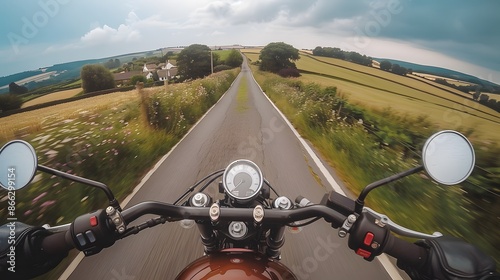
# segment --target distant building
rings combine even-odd
[[[130,72],[115,73],[114,76],[115,83],[122,86],[128,84],[133,76],[141,75],[145,76],[143,72],[139,71],[128,71]]]
[[[162,69],[157,71],[160,82],[161,81],[169,80],[177,76],[178,71],[177,66],[174,65],[170,63],[169,59],[163,68],[162,66]]]
[[[155,64],[144,64],[143,71],[145,73],[151,72],[155,72],[157,70],[158,66]]]

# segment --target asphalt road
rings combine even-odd
[[[244,65],[243,69],[231,88],[219,102],[177,147],[158,168],[135,196],[131,200],[128,205],[148,200],[172,202],[196,181],[213,171],[224,168],[232,161],[242,158],[250,159],[259,165],[264,175],[280,194],[293,199],[301,194],[314,202],[319,202],[324,194],[332,189],[331,188],[301,144],[260,90],[254,80],[248,67]],[[189,229],[182,229],[177,222],[145,230],[139,234],[116,242],[113,247],[105,249],[97,255],[85,258],[72,273],[69,279],[110,279],[121,280],[144,279],[173,279],[184,267],[202,255],[202,247],[196,227]],[[287,231],[285,244],[282,250],[282,262],[294,271],[300,279],[391,279],[379,261],[367,262],[352,252],[347,246],[347,239],[337,238],[337,230],[333,229],[321,219],[295,235]],[[237,98],[239,85],[245,79],[248,86],[248,96]],[[214,194],[215,190],[210,188],[209,193]]]

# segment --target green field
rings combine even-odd
[[[376,68],[368,67],[337,59],[313,56],[301,52],[301,57],[296,63],[298,69],[305,71],[299,79],[305,82],[314,82],[326,86],[335,86],[344,95],[348,96],[349,101],[375,111],[380,111],[389,108],[394,111],[412,116],[424,115],[429,117],[430,121],[442,129],[454,129],[461,130],[469,128],[473,128],[475,132],[474,137],[492,140],[498,139],[498,131],[500,131],[500,114],[489,108],[473,101],[470,95],[450,89],[444,89],[423,81],[386,72]],[[258,60],[258,50],[242,50],[253,63]]]
[[[436,131],[444,129],[455,129],[465,134],[474,144],[476,155],[476,167],[470,178],[459,186],[444,188],[438,185],[423,174],[406,178],[374,191],[368,198],[367,205],[390,216],[395,221],[404,226],[426,232],[438,231],[462,238],[480,247],[500,263],[500,255],[498,250],[500,239],[487,233],[498,231],[500,186],[499,173],[499,114],[467,98],[420,81],[371,68],[333,59],[317,59],[303,54],[296,64],[303,74],[300,78],[282,78],[274,74],[257,70],[258,65],[252,65],[254,75],[264,91],[288,118],[303,137],[309,140],[335,170],[345,184],[354,195],[359,194],[363,187],[372,182],[415,166],[421,161],[419,152],[426,138]],[[258,52],[245,53],[254,63],[258,58]],[[358,119],[364,120],[361,125]]]

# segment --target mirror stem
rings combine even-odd
[[[111,206],[120,211],[122,210],[118,202],[115,198],[111,190],[104,184],[100,182],[95,181],[67,173],[50,168],[42,165],[38,165],[37,168],[40,171],[57,176],[79,183],[89,186],[98,188],[104,191],[108,199]]]
[[[368,185],[364,188],[355,202],[355,212],[359,214],[361,214],[362,211],[364,206],[364,201],[369,192],[374,189],[381,186],[392,182],[407,176],[414,174],[423,170],[425,166],[421,165],[411,169],[391,176],[372,183]]]

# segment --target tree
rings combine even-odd
[[[109,69],[111,69],[119,67],[121,64],[120,60],[118,59],[109,59],[108,61],[104,63],[104,66]]]
[[[473,100],[478,101],[481,94],[480,90],[478,89],[480,88],[476,88],[476,90],[474,94],[473,95]]]
[[[260,54],[259,58],[261,61],[260,70],[273,72],[274,73],[278,73],[281,69],[290,68],[297,68],[294,62],[300,58],[298,49],[297,49],[292,46],[282,42],[275,42],[269,44],[263,48]]]
[[[486,94],[481,94],[479,98],[479,103],[486,105],[489,99],[489,96]]]
[[[278,74],[283,77],[299,77],[301,76],[299,71],[295,68],[284,68],[279,71]]]
[[[391,70],[394,74],[402,75],[406,75],[407,71],[407,69],[406,68],[401,66],[398,64],[393,64]]]
[[[132,77],[131,77],[130,81],[130,85],[135,85],[139,82],[147,83],[145,82],[147,82],[147,78],[145,76],[141,75],[136,75]]]
[[[23,103],[22,98],[17,95],[13,94],[1,94],[0,97],[0,111],[4,111],[16,109],[19,109]]]
[[[201,78],[211,73],[211,62],[210,49],[207,45],[193,44],[182,50],[179,54],[177,58],[178,74],[184,79],[194,79]]]
[[[115,87],[115,83],[114,78],[111,72],[102,65],[94,64],[96,65],[87,65],[83,66],[81,71],[82,87],[85,93],[108,89]]]
[[[243,62],[243,58],[240,52],[235,49],[231,50],[225,61],[225,64],[232,67],[237,67],[241,66],[242,62]]]
[[[28,92],[28,88],[27,88],[24,86],[17,85],[15,82],[11,82],[9,85],[9,92],[15,94],[23,94]]]
[[[385,60],[380,63],[380,69],[386,71],[390,71],[392,69],[392,65],[390,61]]]

